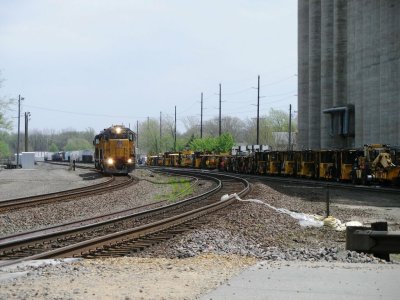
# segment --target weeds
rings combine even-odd
[[[191,184],[191,182],[186,179],[176,178],[171,178],[166,184],[172,185],[171,186],[172,191],[155,196],[155,199],[158,201],[162,200],[166,200],[170,202],[174,202],[178,200],[180,198],[188,196],[192,194],[193,192],[193,188]]]

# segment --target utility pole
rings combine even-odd
[[[288,143],[288,149],[290,152],[291,148],[291,120],[292,116],[291,109],[291,105],[290,103],[289,110],[289,127],[288,132],[289,130]]]
[[[161,146],[162,132],[162,112],[160,112],[160,153],[162,150],[161,151]]]
[[[31,116],[30,112],[25,112],[25,152],[28,152],[28,121],[30,116]]]
[[[219,84],[219,136],[221,136],[221,84]]]
[[[19,155],[20,137],[20,101],[25,99],[19,95],[18,102],[18,126],[17,143],[17,153],[16,168],[20,167],[19,166]]]
[[[177,114],[176,116],[176,105],[175,108],[175,121],[174,136],[174,151],[176,151],[176,127],[177,123],[176,118]]]
[[[136,139],[136,146],[139,150],[139,142],[138,144],[139,138],[139,124],[137,119],[137,124]]]
[[[256,144],[259,145],[259,110],[260,94],[260,75],[258,75],[258,80],[257,97],[257,133]]]
[[[203,91],[201,94],[201,117],[200,132],[200,137],[202,140],[203,134]]]
[[[149,123],[149,115],[147,118],[147,131],[146,136],[147,136],[146,140],[147,144],[146,144],[148,148],[150,144],[149,138],[150,140],[150,136]]]

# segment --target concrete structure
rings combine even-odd
[[[400,265],[335,263],[311,262],[262,262],[257,265],[246,270],[226,283],[220,286],[215,290],[199,298],[203,300],[217,299],[238,300],[249,299],[253,300],[278,299],[302,299],[306,300],[317,299],[330,299],[334,300],[343,299],[361,300],[370,299],[398,299],[400,291],[398,280],[400,273]]]
[[[20,160],[21,165],[23,169],[32,169],[34,168],[35,158],[35,152],[22,152],[22,154]]]
[[[298,126],[299,130],[298,149],[306,149],[361,147],[365,144],[379,143],[395,145],[400,145],[400,1],[396,0],[325,0],[298,0]]]

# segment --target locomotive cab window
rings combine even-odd
[[[128,138],[126,133],[111,133],[111,137],[109,138],[114,139],[126,139]]]

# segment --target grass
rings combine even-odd
[[[155,199],[159,201],[162,200],[166,200],[170,202],[174,202],[178,200],[180,198],[188,196],[192,194],[193,192],[193,188],[191,184],[187,179],[182,179],[172,178],[165,184],[167,184],[171,185],[172,189],[172,191],[158,195],[155,196]]]

